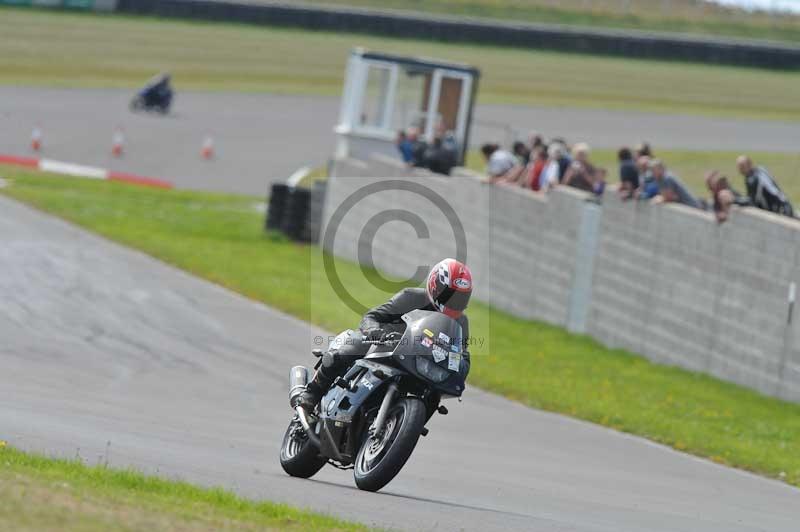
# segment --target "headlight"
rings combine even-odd
[[[427,356],[416,356],[416,368],[418,372],[433,382],[438,383],[442,382],[448,378],[450,374],[448,370],[442,368],[436,364]]]

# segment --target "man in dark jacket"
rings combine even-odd
[[[342,375],[359,359],[366,355],[370,345],[363,342],[362,336],[370,340],[379,340],[392,332],[403,333],[407,324],[401,319],[403,315],[414,310],[439,311],[454,319],[461,325],[462,331],[463,369],[465,378],[469,370],[470,363],[468,350],[469,326],[467,317],[464,313],[472,292],[472,276],[467,266],[454,259],[445,259],[432,268],[424,288],[406,288],[397,293],[387,302],[368,311],[362,319],[358,331],[350,332],[340,346],[336,344],[323,355],[321,366],[303,393],[297,398],[296,403],[302,406],[308,411],[313,410],[338,376]]]
[[[758,208],[787,216],[793,217],[793,207],[774,179],[763,166],[756,166],[748,155],[742,155],[737,158],[736,164],[739,171],[744,177],[748,196],[752,205]]]

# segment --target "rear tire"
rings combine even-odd
[[[143,98],[141,96],[137,96],[130,102],[130,110],[133,112],[138,112],[144,110],[145,106]]]
[[[380,439],[368,436],[361,445],[354,466],[354,480],[359,489],[367,491],[378,491],[392,480],[400,471],[414,450],[427,418],[425,405],[419,398],[407,397],[399,400],[390,410],[386,420],[385,433]]]
[[[298,419],[294,418],[289,425],[285,434],[281,448],[280,457],[280,463],[285,472],[291,476],[301,478],[310,478],[315,474],[327,463],[327,459],[319,455],[319,451],[307,437]]]

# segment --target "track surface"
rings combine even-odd
[[[271,181],[284,179],[300,167],[325,165],[336,144],[332,129],[338,118],[339,99],[334,97],[298,97],[263,94],[238,94],[178,92],[173,114],[166,117],[128,112],[127,106],[133,90],[52,89],[0,87],[0,153],[23,155],[29,152],[30,135],[35,124],[41,124],[44,134],[44,157],[170,179],[179,187],[264,195]],[[632,112],[541,108],[518,106],[485,105],[477,107],[472,142],[495,141],[510,142],[512,129],[523,136],[534,129],[548,136],[562,136],[574,141],[585,140],[595,146],[613,148],[647,139],[658,149],[665,148],[771,151],[797,151],[796,139],[800,137],[800,123],[666,115]],[[111,157],[112,134],[117,126],[123,126],[127,138],[126,153],[121,160]],[[201,160],[200,151],[205,136],[210,133],[216,141],[217,157],[212,161]]]
[[[296,363],[309,363],[313,335],[327,333],[4,198],[0,200],[0,437],[21,448],[142,469],[205,484],[224,485],[250,497],[284,501],[376,525],[408,530],[689,531],[797,530],[799,489],[683,455],[643,440],[556,415],[536,411],[471,388],[462,403],[450,403],[450,416],[435,416],[405,470],[379,495],[355,491],[350,473],[326,468],[311,482],[287,478],[277,462],[279,444],[290,414],[286,401],[288,368]]]

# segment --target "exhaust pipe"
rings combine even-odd
[[[308,369],[303,366],[296,366],[291,369],[290,374],[289,402],[291,406],[296,398],[305,391],[309,380]]]

